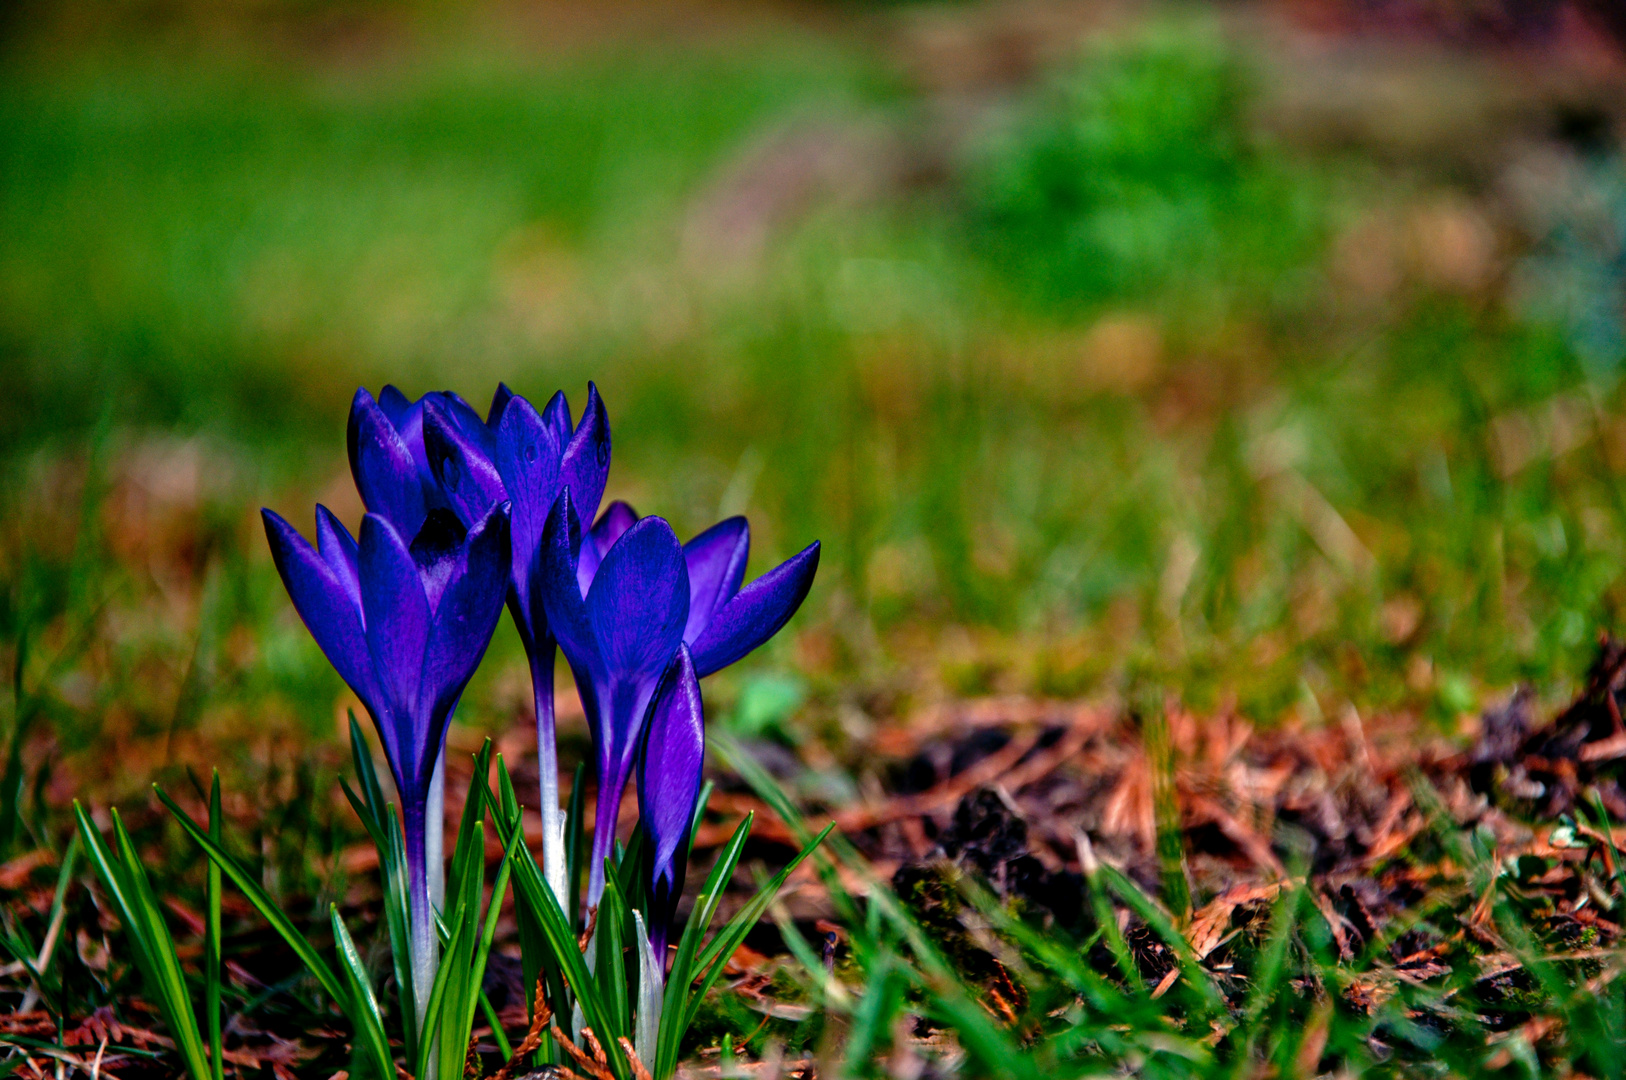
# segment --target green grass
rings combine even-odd
[[[936,184],[897,183],[859,200],[811,197],[773,223],[754,261],[700,255],[689,237],[720,177],[776,176],[772,149],[819,131],[894,131],[905,156],[930,139],[929,110],[863,33],[785,28],[525,51],[454,17],[359,57],[253,52],[239,37],[108,35],[96,46],[16,45],[0,93],[0,388],[8,641],[48,638],[67,660],[35,648],[20,667],[69,747],[87,747],[107,725],[151,735],[266,713],[328,733],[338,686],[282,600],[251,515],[261,501],[306,521],[311,501],[342,493],[342,412],[356,384],[454,388],[482,400],[500,377],[536,396],[598,380],[617,431],[612,493],[670,517],[685,535],[740,509],[752,515],[760,568],[819,537],[826,555],[797,646],[777,644],[761,663],[798,666],[812,682],[806,724],[834,726],[836,701],[862,685],[896,706],[916,694],[1017,690],[1068,695],[1172,686],[1199,708],[1230,699],[1259,720],[1342,707],[1406,708],[1444,722],[1518,679],[1561,690],[1583,641],[1618,619],[1624,542],[1618,393],[1587,379],[1561,332],[1522,320],[1493,288],[1458,296],[1413,275],[1381,305],[1349,298],[1335,271],[1334,238],[1364,214],[1427,193],[1426,162],[1407,173],[1349,156],[1319,159],[1255,136],[1253,58],[1207,21],[1179,16],[1107,39],[1022,92],[951,154]],[[518,643],[504,630],[463,717],[497,725],[514,709]],[[204,463],[173,506],[158,491],[189,452]],[[726,676],[714,692],[730,702],[745,676]]]

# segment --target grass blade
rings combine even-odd
[[[583,861],[586,856],[585,835],[585,763],[578,763],[573,774],[573,781],[566,814],[567,858],[567,889],[569,893],[567,908],[571,927],[581,926],[581,886]]]
[[[728,960],[761,918],[790,875],[821,845],[834,829],[834,823],[830,823],[799,852],[796,857],[755,894],[709,943],[701,955],[698,966],[703,975],[694,990],[684,1016],[684,1030],[693,1023],[706,993],[721,974]]]
[[[349,731],[353,760],[366,805],[371,811],[371,815],[376,822],[382,823],[385,801],[369,747],[361,727],[357,721],[353,710],[348,710]]]
[[[1098,863],[1098,875],[1115,894],[1161,938],[1175,954],[1186,982],[1200,996],[1209,1016],[1222,1016],[1226,1010],[1224,998],[1213,984],[1212,977],[1197,959],[1187,939],[1174,926],[1167,913],[1145,894],[1136,884],[1120,871],[1106,863]]]
[[[352,997],[358,1006],[352,1019],[356,1021],[356,1035],[381,1080],[394,1080],[394,1064],[379,1005],[372,990],[364,963],[335,905],[330,903],[330,917],[336,946]]]
[[[517,845],[512,878],[516,895],[532,906],[546,942],[549,965],[560,971],[581,1008],[585,1022],[596,1031],[607,1030],[605,1009],[576,940],[575,934],[558,900],[545,880],[535,859],[523,845]],[[611,1071],[618,1080],[632,1080],[630,1068],[617,1042],[609,1041],[604,1046]],[[497,828],[506,846],[513,843],[515,834],[522,831],[522,821],[515,815],[497,817]],[[569,1017],[568,1004],[562,1000],[555,1003],[555,1013]]]
[[[347,1015],[352,1015],[353,1006],[347,989],[306,938],[263,888],[255,877],[206,832],[176,803],[155,785],[154,789],[158,797],[175,816],[184,829],[205,851],[293,950],[320,985]]]
[[[112,812],[117,855],[110,849],[77,801],[74,806],[80,832],[94,863],[114,902],[150,994],[156,1002],[192,1080],[213,1080],[172,938],[146,878],[143,867],[116,810]]]
[[[754,817],[748,814],[719,853],[717,860],[702,887],[679,942],[667,983],[662,1008],[662,1019],[652,1071],[657,1078],[669,1077],[675,1069],[682,1036],[686,1030],[687,1004],[686,994],[695,970],[695,960],[700,951],[700,941],[714,917],[722,892],[741,856]]]
[[[211,1074],[214,1080],[223,1080],[224,1068],[221,1006],[222,974],[222,894],[223,882],[220,867],[213,859],[209,859],[206,871],[206,927],[203,969],[205,984],[205,1011],[208,1034]],[[216,844],[222,844],[224,825],[219,773],[213,770],[209,801],[209,835]]]
[[[613,868],[607,864],[605,890],[599,905],[596,939],[597,954],[595,970],[609,1025],[605,1030],[594,1029],[602,1041],[615,1040],[630,1034],[629,995],[623,946],[624,940],[623,931],[627,916],[627,905]]]

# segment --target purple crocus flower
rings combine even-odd
[[[691,826],[701,787],[705,748],[703,705],[696,671],[689,648],[681,644],[655,702],[638,771],[638,795],[646,845],[651,857],[651,891],[648,936],[658,967],[664,964],[666,943],[683,890]]]
[[[587,401],[579,424],[573,428],[568,400],[557,392],[540,413],[525,398],[500,385],[485,423],[469,423],[473,412],[449,394],[423,400],[422,440],[436,489],[465,524],[478,520],[495,504],[506,499],[512,503],[512,553],[508,605],[530,662],[537,728],[540,783],[540,809],[544,820],[543,873],[562,895],[565,872],[555,735],[554,680],[555,640],[542,605],[535,596],[542,532],[549,512],[562,487],[569,486],[580,504],[595,512],[606,483],[610,456],[610,429],[596,386],[589,382]]]
[[[647,516],[628,527],[604,553],[585,596],[578,583],[579,523],[568,486],[559,496],[546,522],[541,545],[539,589],[534,593],[572,669],[593,738],[598,789],[587,903],[596,906],[604,885],[604,861],[612,851],[620,799],[642,744],[649,709],[680,644],[689,613],[689,590],[683,550],[667,521]]]
[[[430,465],[424,439],[424,413],[432,403],[447,423],[476,439],[487,427],[463,398],[449,391],[427,393],[417,401],[409,401],[395,386],[386,384],[376,401],[364,387],[358,389],[353,399],[347,429],[347,445],[353,478],[367,510],[387,518],[401,536],[416,536],[430,510],[449,506]],[[465,526],[471,525],[475,519],[464,519]]]
[[[509,573],[509,508],[502,503],[468,530],[446,509],[430,510],[410,544],[388,517],[370,512],[363,518],[359,545],[326,507],[317,506],[317,545],[314,549],[287,521],[268,509],[262,511],[273,558],[297,611],[334,667],[360,699],[377,727],[401,799],[408,865],[414,989],[420,1011],[427,1006],[438,950],[429,889],[428,831],[438,825],[427,814],[432,778],[451,714],[485,652],[500,616]]]
[[[679,638],[696,679],[728,666],[766,641],[793,616],[811,587],[821,548],[817,542],[741,589],[749,551],[749,525],[741,516],[717,524],[681,547],[681,560],[663,548],[663,563],[648,562],[646,577],[664,573],[658,604],[632,593],[623,609],[602,608],[596,617],[611,620],[610,625],[667,618],[676,606],[684,611]],[[636,756],[643,715],[624,716],[598,704],[608,700],[607,671],[593,666],[594,650],[587,634],[579,641],[567,640],[561,619],[549,611],[574,672],[598,753],[599,812],[595,830],[590,903],[595,902],[602,884],[602,859],[611,850],[616,809],[633,757],[622,763],[622,752]],[[567,490],[553,512],[560,520],[544,542],[545,600],[564,607],[579,599],[588,607],[614,552],[648,523],[658,522],[661,535],[672,534],[664,519],[640,518],[626,502],[613,502],[577,547],[574,505]],[[680,839],[669,826],[678,821],[686,832],[700,788],[696,785],[684,804],[655,820],[644,814],[646,836],[657,849],[676,850]],[[665,668],[656,665],[653,648],[637,671],[615,676],[652,693]],[[687,757],[666,764],[664,742],[642,753],[647,773],[672,768],[683,773],[691,767]],[[664,599],[681,581],[684,603]],[[666,930],[652,916],[651,935]],[[568,579],[563,572],[573,557],[575,571]],[[698,758],[692,767],[698,778]]]
[[[430,465],[424,438],[424,414],[432,406],[446,423],[478,440],[486,428],[472,407],[452,391],[431,392],[412,402],[394,385],[384,386],[376,401],[363,386],[353,398],[347,429],[347,444],[352,474],[367,510],[388,519],[402,538],[417,537],[431,511],[448,508],[448,502]],[[444,752],[439,748],[427,805],[427,820],[436,826],[427,833],[430,897],[438,907],[444,901],[443,829],[438,826],[444,814]],[[465,527],[472,527],[484,514],[460,519]]]
[[[771,638],[794,615],[810,590],[818,565],[821,544],[817,541],[741,589],[750,548],[749,522],[739,515],[715,524],[682,546],[690,589],[689,612],[682,639],[690,647],[697,676],[702,678],[731,665]],[[585,595],[603,558],[617,540],[638,518],[634,509],[619,500],[608,507],[583,542],[577,566],[578,584]]]

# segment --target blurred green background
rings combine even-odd
[[[131,785],[194,739],[246,746],[333,736],[343,692],[281,594],[256,518],[263,503],[305,523],[317,499],[357,520],[342,447],[346,408],[357,385],[456,390],[483,406],[499,379],[536,398],[599,384],[615,430],[611,495],[670,518],[685,537],[731,512],[752,517],[754,574],[818,537],[826,554],[809,605],[776,644],[707,687],[716,716],[801,737],[859,731],[948,694],[1129,694],[1151,685],[1265,723],[1359,709],[1407,710],[1443,728],[1518,680],[1561,696],[1624,600],[1626,425],[1619,388],[1626,296],[1623,52],[1606,19],[1585,5],[1415,0],[1169,6],[1127,3],[471,3],[21,3],[6,16],[0,82],[0,657],[13,675],[12,792],[25,775],[47,801],[98,775]],[[529,700],[517,639],[505,625],[459,719],[478,729],[521,722]],[[117,737],[126,750],[94,764],[78,753]]]

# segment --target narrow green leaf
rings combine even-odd
[[[471,870],[478,877],[483,877],[484,853],[469,846],[484,803],[483,793],[487,785],[492,744],[488,737],[474,760],[474,766],[453,851],[452,871],[447,881],[449,897],[459,892],[462,876]]]
[[[795,858],[758,891],[709,943],[701,955],[698,967],[703,972],[686,1009],[683,1025],[684,1032],[693,1023],[706,993],[721,974],[728,960],[760,919],[788,878],[824,841],[835,827],[832,822],[804,847]]]
[[[534,1017],[538,1004],[535,999],[539,980],[546,980],[545,996],[559,1008],[568,1008],[569,994],[558,963],[544,964],[544,958],[551,955],[551,949],[539,915],[527,893],[516,885],[513,891],[521,951],[522,977],[524,981],[528,1015]],[[522,812],[503,756],[497,754],[500,799],[493,797],[488,789],[487,798],[499,823],[522,820]],[[533,1058],[535,1064],[557,1064],[558,1050],[554,1047],[551,1035],[545,1034],[541,1045]],[[534,861],[528,850],[521,850],[515,857]],[[576,878],[570,878],[573,896]]]
[[[0,923],[0,944],[26,971],[50,1009],[60,1013],[63,1009],[61,980],[53,974],[54,960],[63,935],[60,931],[66,916],[65,907],[67,894],[74,877],[82,847],[81,836],[75,831],[61,859],[52,903],[47,913],[45,942],[36,948],[21,925],[11,925],[9,918]]]
[[[455,1076],[464,1064],[469,1034],[477,1007],[480,980],[474,972],[474,960],[481,933],[480,904],[483,880],[484,850],[484,821],[475,820],[468,834],[454,851],[454,864],[462,864],[457,880],[461,887],[456,895],[452,918],[457,928],[453,944],[442,961],[442,970],[450,970],[446,1004],[441,1015],[441,1076]],[[476,794],[477,803],[484,804]]]
[[[862,910],[840,879],[833,865],[821,856],[815,863],[840,916],[851,926],[867,926],[882,919],[902,934],[931,985],[936,1012],[951,1026],[959,1028],[962,1044],[998,1072],[1024,1076],[1035,1075],[1031,1062],[1012,1047],[1008,1038],[962,983],[954,969],[882,881],[877,880],[860,854],[838,833],[825,833],[830,848],[847,866],[868,881],[868,902]],[[720,733],[711,745],[789,827],[801,843],[808,844],[813,836],[798,810],[772,777],[731,739]],[[874,932],[854,935],[855,955],[861,948],[875,953]],[[857,956],[866,969],[877,965],[878,955]],[[675,1046],[670,1052],[668,1070],[675,1067]]]
[[[385,834],[388,849],[380,849],[382,869],[384,873],[385,913],[403,1032],[403,1042],[409,1060],[416,1060],[421,1033],[418,1026],[416,992],[411,976],[411,953],[409,884],[404,849],[404,836],[394,804],[387,804]]]
[[[1108,885],[1164,942],[1175,954],[1185,980],[1201,999],[1208,1015],[1217,1016],[1225,1013],[1226,1005],[1210,974],[1197,959],[1188,941],[1174,926],[1166,912],[1146,895],[1132,880],[1110,865],[1101,862],[1098,872]]]
[[[362,959],[335,905],[330,903],[330,919],[342,969],[346,975],[352,999],[359,1004],[352,1019],[356,1022],[356,1035],[381,1080],[394,1080],[394,1063],[381,1012]]]
[[[586,1023],[597,1031],[607,1030],[605,1010],[565,914],[533,857],[521,846],[516,852],[513,880],[517,895],[523,895],[537,913],[547,943],[551,965],[560,971],[580,1006]],[[630,1068],[618,1044],[611,1042],[604,1046],[611,1070],[618,1080],[630,1080]],[[496,822],[506,846],[522,828],[520,817],[514,816]]]
[[[635,908],[647,908],[648,857],[642,820],[636,824],[624,851],[612,870],[607,866],[606,878],[616,878],[624,903],[624,909],[628,912]],[[631,929],[625,924],[622,929],[623,940]]]
[[[224,1070],[221,991],[222,987],[222,894],[223,884],[220,866],[209,858],[206,873],[206,927],[203,969],[205,984],[205,1010],[208,1033],[211,1074],[214,1080],[222,1080]],[[213,772],[209,800],[209,835],[216,844],[223,844],[224,826],[219,773],[217,768]]]
[[[211,1073],[173,941],[136,852],[116,810],[112,811],[117,858],[108,846],[76,800],[75,811],[81,835],[113,901],[150,994],[156,1002],[192,1080],[211,1080]]]
[[[1130,951],[1116,912],[1112,906],[1097,865],[1086,862],[1085,886],[1095,920],[1105,936],[1109,950],[1127,986],[1136,994],[1144,995],[1146,991],[1144,979]]]
[[[485,924],[474,960],[473,984],[477,987],[481,986],[500,916],[503,895],[508,886],[516,850],[523,838],[522,832],[516,832],[505,851],[492,891],[492,899],[488,907]],[[478,994],[479,1004],[491,1027],[500,1052],[505,1060],[512,1057],[513,1052],[496,1012],[482,989]]]
[[[474,992],[468,1005],[463,1025],[466,1043],[468,1033],[472,1031],[476,1006],[482,1006],[490,1016],[495,1017],[481,987],[489,955],[495,936],[502,906],[502,896],[507,887],[513,861],[514,849],[522,838],[522,834],[516,834],[505,851],[499,866],[484,924],[474,950],[468,977],[469,984]],[[506,1048],[507,1041],[501,1030],[500,1023],[493,1022],[493,1032],[501,1048]],[[505,1059],[511,1055],[511,1050],[503,1049]]]
[[[748,813],[736,828],[729,841],[719,852],[717,859],[702,886],[679,946],[679,954],[683,952],[683,940],[689,938],[692,929],[695,963],[703,968],[707,955],[714,956],[715,951],[701,948],[699,942],[709,930],[713,918],[741,857],[754,821],[754,813]]]
[[[715,782],[708,778],[704,782],[694,809],[688,834],[688,851],[692,852],[693,840],[700,828],[710,799],[715,789]]]
[[[479,1001],[481,1012],[491,1030],[500,1055],[505,1061],[512,1058],[514,1051],[497,1012],[486,993],[482,990],[479,996]]]
[[[627,915],[627,906],[614,872],[614,868],[607,865],[605,887],[600,903],[596,937],[597,951],[595,970],[609,1025],[606,1030],[594,1029],[602,1042],[630,1035],[629,994],[626,973],[623,930]]]
[[[171,935],[142,863],[116,809],[111,811],[120,857],[140,903],[133,914],[144,923],[150,956],[161,988],[160,1005],[188,1068],[197,1080],[210,1080],[210,1071],[192,1003]]]
[[[888,956],[880,966],[866,973],[866,988],[853,1011],[844,1056],[846,1066],[842,1075],[860,1076],[871,1067],[871,1060],[882,1047],[890,1032],[910,981],[894,957]]]
[[[582,926],[581,884],[586,853],[585,790],[585,762],[578,762],[574,772],[566,819],[567,853],[567,886],[570,896],[559,901],[568,910],[569,924],[572,928]]]
[[[359,784],[365,799],[365,805],[371,810],[371,815],[376,822],[382,823],[385,801],[369,747],[362,729],[357,721],[353,710],[348,710],[349,732],[353,758]]]
[[[353,1004],[346,988],[309,942],[249,871],[192,820],[189,815],[164,792],[154,785],[158,797],[175,816],[184,829],[205,851],[293,950],[320,985],[347,1015],[353,1015]]]
[[[446,1004],[447,986],[453,966],[446,962],[445,956],[454,951],[458,945],[457,936],[463,932],[463,924],[454,924],[450,941],[432,982],[427,1006],[422,1022],[422,1037],[413,1076],[424,1077],[428,1075],[429,1059],[440,1041],[430,1035],[440,1027],[440,1021]],[[451,1075],[460,1075],[460,1069]]]
[[[657,1040],[656,1059],[651,1068],[657,1080],[671,1075],[675,1068],[683,1034],[687,1029],[687,992],[695,970],[695,959],[700,950],[700,940],[709,928],[724,889],[742,853],[754,817],[748,813],[719,853],[713,868],[703,884],[678,945],[666,986],[663,1002],[661,1027]]]

